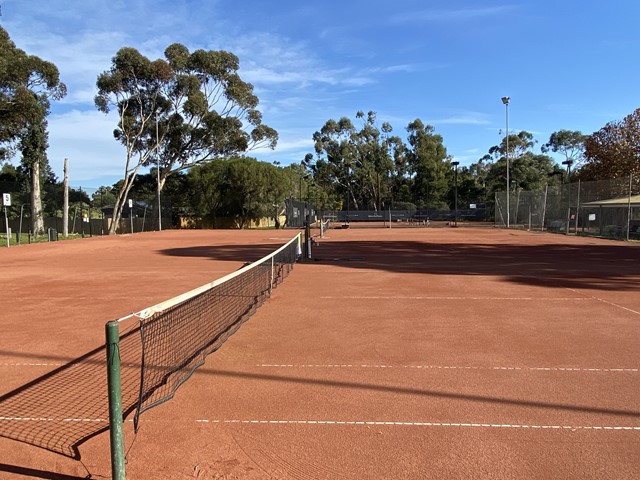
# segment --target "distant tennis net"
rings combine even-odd
[[[107,324],[107,342],[110,404],[120,403],[120,412],[110,410],[110,425],[112,432],[112,442],[114,428],[121,428],[122,415],[135,410],[134,423],[137,430],[139,416],[143,412],[173,397],[175,392],[205,360],[208,355],[218,349],[256,310],[269,296],[272,290],[288,275],[301,251],[300,234],[271,254],[222,278],[167,301]],[[133,319],[138,320],[133,329],[121,335],[118,328],[121,323]]]

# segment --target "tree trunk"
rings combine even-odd
[[[31,171],[31,178],[32,182],[31,189],[31,203],[32,225],[32,230],[35,235],[37,235],[44,232],[44,224],[42,207],[40,183],[40,163],[36,160],[33,164]]]
[[[122,189],[118,193],[114,207],[111,225],[109,227],[109,235],[115,235],[116,233],[122,217],[122,212],[127,200],[128,195],[133,185],[137,172],[137,168],[136,171],[124,179]]]

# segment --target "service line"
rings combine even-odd
[[[397,369],[416,369],[453,370],[486,370],[509,371],[557,372],[619,372],[636,373],[640,372],[640,368],[588,368],[566,367],[519,367],[497,366],[492,367],[472,366],[421,365],[388,365],[366,364],[257,364],[256,367],[273,368],[352,368]]]
[[[544,430],[566,430],[575,431],[582,430],[605,431],[640,431],[640,426],[629,426],[609,425],[605,426],[591,425],[541,425],[519,424],[483,423],[434,422],[411,422],[389,421],[350,421],[328,420],[235,420],[197,419],[195,423],[216,424],[239,424],[282,425],[335,425],[358,426],[399,426],[422,427],[445,427],[468,428],[492,428]]]
[[[326,425],[349,426],[387,426],[430,427],[479,428],[494,428],[527,430],[602,431],[627,431],[640,432],[640,426],[634,425],[544,425],[522,424],[488,423],[434,422],[375,421],[359,420],[293,420],[239,419],[195,419],[194,423],[206,424],[281,425]],[[0,417],[0,422],[77,422],[108,423],[108,419],[94,418],[62,418],[64,419],[41,417]],[[134,422],[131,418],[125,422]]]

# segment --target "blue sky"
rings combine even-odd
[[[111,137],[117,119],[98,112],[93,103],[97,75],[110,67],[111,58],[121,46],[134,47],[151,59],[162,58],[165,47],[177,41],[192,50],[199,48],[231,51],[240,58],[240,76],[254,85],[264,122],[278,131],[280,138],[276,151],[260,150],[248,153],[260,160],[290,164],[313,152],[312,134],[328,120],[347,116],[354,121],[357,110],[377,112],[379,122],[391,122],[395,133],[404,138],[406,124],[419,117],[442,135],[449,154],[465,166],[476,161],[501,140],[505,127],[505,108],[499,98],[510,95],[509,131],[527,130],[535,135],[539,148],[555,130],[566,129],[591,133],[640,107],[640,37],[637,33],[640,5],[637,0],[590,1],[564,0],[449,0],[339,1],[168,0],[0,0],[2,25],[19,48],[56,64],[68,89],[68,97],[54,104],[49,119],[50,135],[49,162],[60,178],[64,157],[69,159],[71,185],[89,187],[114,184],[124,173],[124,149]]]

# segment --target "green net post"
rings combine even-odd
[[[107,365],[108,365],[107,375],[108,389],[110,437],[112,476],[112,480],[125,480],[124,436],[123,431],[122,401],[120,363],[119,340],[119,327],[118,322],[108,322],[106,326]]]

